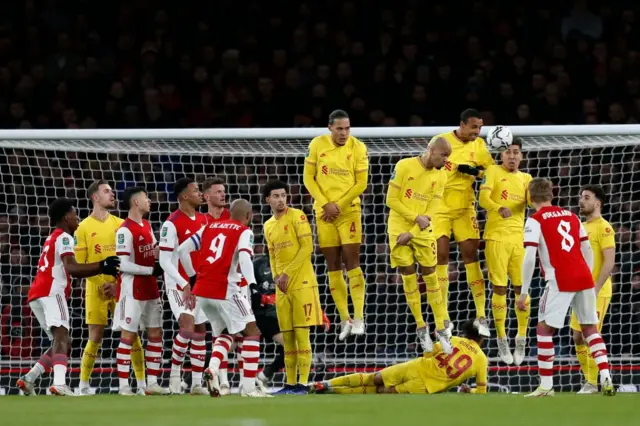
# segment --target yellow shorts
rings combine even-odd
[[[277,290],[276,297],[276,308],[279,327],[281,331],[292,331],[293,328],[317,326],[322,324],[322,311],[319,297],[318,286],[307,287],[296,290],[289,291],[285,294]]]
[[[611,297],[602,297],[598,296],[596,304],[599,321],[597,325],[597,331],[601,332],[605,316],[607,314],[611,299]],[[572,312],[571,316],[570,325],[571,329],[575,331],[582,331],[576,315]]]
[[[522,286],[522,268],[525,250],[523,244],[518,244],[506,243],[498,241],[488,240],[485,246],[485,254],[488,270],[489,281],[495,286],[506,287],[510,278],[512,286]]]
[[[435,214],[433,219],[434,235],[436,239],[444,236],[448,238],[453,234],[456,242],[460,242],[480,238],[479,229],[476,216],[476,211],[471,208],[441,212]]]
[[[394,387],[398,393],[409,394],[427,394],[428,392],[424,383],[419,373],[421,367],[422,359],[418,358],[407,362],[388,367],[380,371],[383,381],[385,387],[388,388]]]
[[[331,223],[326,222],[321,219],[322,211],[316,212],[316,223],[318,239],[318,243],[321,248],[330,247],[338,247],[349,244],[360,244],[362,240],[362,223],[360,206],[350,208],[341,214]]]
[[[85,301],[85,321],[87,325],[107,325],[109,317],[114,313],[116,304],[116,298],[106,299],[99,293],[86,294]]]
[[[420,266],[427,267],[434,267],[437,262],[437,255],[436,240],[432,238],[419,238],[415,237],[410,241],[408,245],[397,245],[396,243],[398,236],[389,234],[390,253],[391,267],[404,267],[413,265],[417,262]]]

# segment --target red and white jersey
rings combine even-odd
[[[205,214],[197,212],[195,216],[191,217],[179,210],[175,210],[164,223],[161,230],[159,249],[166,252],[172,252],[171,261],[173,265],[184,279],[189,283],[189,278],[179,261],[179,258],[177,250],[182,242],[189,238],[205,225],[207,224],[207,218]],[[179,291],[183,288],[165,272],[164,277],[164,282],[167,289],[177,288]],[[193,267],[197,272],[199,256],[197,252],[191,252],[191,258]]]
[[[228,209],[224,208],[223,209],[219,218],[214,218],[211,214],[207,213],[206,215],[207,219],[207,224],[230,220],[230,213]],[[241,278],[238,284],[241,287],[246,287],[248,284],[245,278],[240,275]],[[238,268],[238,273],[240,274],[240,272]],[[194,263],[194,267],[195,269],[195,265]]]
[[[249,228],[234,220],[228,220],[207,225],[198,231],[191,239],[195,249],[199,251],[199,267],[197,271],[197,279],[193,292],[196,296],[213,299],[228,300],[241,291],[239,284],[242,278],[239,272],[239,252],[246,251],[253,257],[253,233]]]
[[[525,226],[524,246],[538,246],[541,267],[545,280],[555,280],[560,292],[576,292],[594,287],[594,283],[590,269],[584,258],[581,249],[581,242],[588,239],[588,234],[575,214],[556,206],[544,207],[527,219]]]
[[[157,242],[149,222],[144,220],[140,224],[128,218],[121,225],[116,234],[116,254],[119,256],[129,256],[129,261],[137,265],[154,268],[156,259],[155,250]],[[118,293],[117,298],[120,299],[120,294],[131,295],[137,300],[149,300],[159,298],[160,296],[156,277],[149,275],[135,275],[130,273],[120,272],[118,279]]]
[[[70,294],[71,282],[70,277],[66,270],[61,259],[66,256],[74,255],[74,240],[72,236],[59,228],[56,228],[45,241],[43,248],[37,267],[37,272],[35,278],[30,287],[28,294],[28,302],[42,297],[63,294],[68,298]]]

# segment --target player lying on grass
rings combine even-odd
[[[517,137],[501,154],[502,165],[491,165],[486,169],[480,190],[479,201],[480,206],[488,211],[484,232],[485,250],[489,278],[493,291],[491,303],[497,337],[499,358],[507,364],[520,365],[524,360],[530,309],[529,298],[525,304],[525,310],[515,309],[518,327],[515,352],[511,353],[505,325],[508,311],[507,300],[508,282],[510,278],[516,295],[520,294],[522,283],[522,264],[524,257],[524,249],[523,244],[525,215],[527,204],[527,187],[532,178],[530,174],[519,171],[519,166],[522,160],[522,139]]]
[[[599,322],[596,306],[596,295],[591,270],[593,266],[593,255],[587,232],[576,215],[564,209],[552,205],[553,193],[553,183],[546,179],[536,178],[531,180],[528,188],[532,204],[536,211],[526,222],[524,239],[525,253],[523,265],[522,291],[517,300],[518,309],[524,308],[535,267],[536,256],[539,250],[540,263],[546,285],[539,307],[537,331],[538,363],[540,378],[540,386],[525,397],[538,397],[553,396],[553,362],[555,354],[553,340],[554,330],[563,328],[570,307],[575,315],[582,331],[582,335],[599,370],[603,394],[609,396],[615,393],[610,374],[606,344],[596,328]]]
[[[445,326],[445,321],[448,317],[436,274],[437,255],[436,250],[436,240],[431,221],[440,205],[448,175],[443,169],[451,150],[449,143],[442,137],[430,142],[426,151],[422,156],[400,160],[396,165],[388,188],[386,204],[390,209],[388,220],[388,228],[390,247],[390,262],[392,267],[397,267],[402,279],[405,297],[416,323],[416,333],[423,350],[430,353],[433,349],[433,343],[422,313],[422,302],[417,279],[416,262],[419,266],[422,276],[426,284],[427,301],[434,315],[436,326],[436,335],[445,353],[451,353],[448,331]]]
[[[83,264],[77,263],[74,254],[73,239],[72,235],[78,227],[79,221],[76,211],[70,199],[62,198],[54,201],[49,208],[50,223],[56,227],[46,240],[38,263],[36,276],[31,285],[28,295],[29,304],[40,325],[45,331],[52,345],[28,373],[17,381],[17,385],[26,396],[34,393],[34,382],[45,372],[53,368],[53,383],[50,389],[52,394],[62,396],[74,396],[73,392],[66,383],[66,376],[70,346],[69,327],[69,312],[67,301],[71,288],[70,277],[84,278],[102,274],[113,276],[117,274],[120,262],[117,257],[111,256],[98,262]]]
[[[411,361],[389,367],[375,373],[361,374],[353,374],[335,378],[328,381],[314,383],[311,388],[311,392],[320,393],[350,394],[389,393],[412,394],[432,394],[439,393],[460,385],[470,378],[475,377],[477,388],[473,389],[466,385],[462,385],[461,392],[486,394],[488,360],[482,349],[484,338],[479,331],[482,327],[478,320],[468,320],[462,326],[462,337],[452,337],[453,352],[449,355],[443,352],[439,343],[434,344],[434,352],[426,353],[421,357]]]

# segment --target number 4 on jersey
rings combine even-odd
[[[225,244],[226,236],[222,234],[219,234],[212,240],[209,249],[211,255],[206,258],[206,261],[212,264],[220,258],[223,252],[224,244]]]

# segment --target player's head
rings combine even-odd
[[[439,169],[443,167],[451,153],[451,147],[449,143],[445,138],[440,137],[430,142],[427,151],[429,161],[434,168]]]
[[[458,136],[464,141],[472,141],[476,139],[479,135],[483,125],[483,121],[481,117],[480,112],[474,109],[466,109],[461,113],[460,118],[460,126],[458,132]]]
[[[543,178],[535,178],[530,181],[528,188],[530,198],[532,203],[536,210],[545,205],[550,205],[553,198],[553,184],[550,180]]]
[[[174,192],[180,204],[186,203],[188,205],[196,209],[202,202],[202,195],[199,188],[198,184],[192,179],[185,177],[176,181],[174,185]]]
[[[129,211],[135,210],[139,211],[143,215],[149,213],[151,204],[150,200],[145,189],[141,187],[130,187],[125,190],[123,195],[122,204],[123,209]]]
[[[485,336],[481,335],[479,331],[480,327],[478,320],[469,319],[462,323],[461,328],[461,333],[463,337],[477,342],[481,347],[484,342]]]
[[[522,138],[518,137],[514,137],[512,142],[501,154],[502,164],[508,171],[513,172],[517,171],[522,160],[522,146],[523,142]]]
[[[240,222],[246,226],[251,222],[252,214],[252,206],[250,202],[244,199],[237,199],[232,202],[229,210],[231,219],[236,220]]]
[[[202,192],[204,199],[210,206],[215,207],[221,208],[225,206],[225,200],[226,196],[225,189],[225,182],[222,178],[216,177],[208,178],[202,183]]]
[[[106,209],[110,209],[115,208],[116,201],[114,192],[109,184],[106,180],[97,180],[92,183],[87,189],[87,197],[91,200],[94,207],[100,207]]]
[[[72,234],[73,234],[78,227],[79,223],[79,219],[73,203],[69,198],[58,198],[51,203],[48,210],[51,226],[59,227]]]
[[[271,180],[264,185],[263,192],[263,197],[269,205],[274,213],[280,213],[286,210],[287,206],[288,188],[287,184],[279,180]]]
[[[587,185],[582,188],[580,194],[579,206],[580,208],[580,214],[584,216],[589,216],[595,213],[600,214],[602,210],[603,206],[606,201],[606,195],[603,188],[599,185]]]
[[[350,134],[350,122],[349,115],[343,110],[338,109],[333,111],[329,116],[328,121],[328,127],[330,131],[333,142],[338,145],[342,145],[346,144]]]

